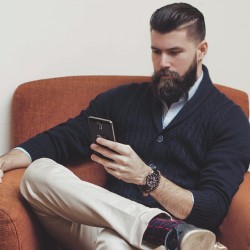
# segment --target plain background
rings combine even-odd
[[[0,0],[0,111],[1,115],[0,124],[0,154],[6,153],[10,146],[10,121],[12,96],[17,86],[24,82],[38,79],[74,75],[151,75],[153,71],[151,61],[149,26],[149,20],[151,15],[156,9],[174,1],[150,0],[54,0]],[[208,67],[213,81],[225,85],[243,90],[250,94],[249,76],[250,38],[250,20],[249,16],[250,0],[211,0],[207,1],[201,0],[191,0],[187,1],[202,11],[205,17],[207,28],[207,40],[209,44],[209,51],[204,62]]]

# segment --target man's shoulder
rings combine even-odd
[[[145,91],[149,89],[150,87],[150,83],[148,82],[132,82],[134,83],[122,84],[120,85],[115,88],[111,89],[111,91],[113,90],[115,92],[122,92],[127,91],[125,92],[136,91]]]
[[[114,88],[108,90],[102,93],[97,96],[92,100],[91,104],[94,104],[103,109],[107,108],[108,109],[115,109],[121,106],[129,103],[133,103],[135,104],[150,99],[152,95],[151,87],[151,84],[147,82],[142,82],[140,83],[136,83],[122,84]]]
[[[101,95],[105,97],[111,98],[115,97],[116,99],[126,97],[124,98],[129,98],[136,95],[136,96],[145,94],[146,93],[150,93],[151,91],[151,84],[148,82],[139,82],[141,83],[135,82],[137,83],[122,84],[114,88],[110,89],[103,93]]]
[[[235,108],[239,108],[238,104],[236,103],[227,96],[222,92],[219,89],[218,90],[214,84],[214,95],[211,95],[211,101],[213,104],[213,105],[217,106],[218,109],[222,109]]]
[[[247,126],[249,126],[248,118],[245,115],[241,107],[214,86],[214,89],[212,93],[207,100],[207,101],[203,108],[209,112],[205,113],[209,116],[209,113],[213,119],[217,123],[222,124],[226,122],[234,123],[239,125],[241,123]]]

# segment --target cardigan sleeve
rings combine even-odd
[[[216,127],[212,127],[213,135],[205,159],[205,163],[200,174],[199,182],[196,189],[192,191],[194,198],[194,203],[193,208],[189,216],[186,220],[189,223],[195,223],[196,226],[204,227],[211,230],[216,229],[221,223],[226,214],[232,199],[234,195],[237,191],[241,182],[243,181],[244,174],[247,170],[250,162],[250,128],[249,123],[245,116],[238,106],[234,105],[224,113],[218,113],[214,116]]]
[[[64,122],[48,130],[38,134],[26,141],[18,145],[18,147],[22,148],[30,154],[32,161],[44,157],[52,159],[60,163],[78,162],[83,160],[91,154],[90,146],[91,142],[88,123],[88,117],[89,115],[105,118],[109,117],[109,116],[112,111],[113,104],[112,103],[115,90],[112,90],[98,95],[95,99],[91,101],[89,107],[85,110],[81,111],[79,115]]]

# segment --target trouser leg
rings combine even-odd
[[[127,242],[117,234],[118,233],[113,230],[108,228],[106,229],[105,229],[100,233],[96,239],[95,245],[95,249],[98,250],[117,250],[119,245],[119,250],[138,250]]]
[[[140,249],[149,249],[144,245],[142,245],[142,238],[149,221],[157,215],[165,212],[159,209],[149,208],[115,194],[95,185],[81,180],[68,169],[49,159],[41,159],[32,163],[28,168],[25,173],[21,183],[21,192],[34,209],[42,223],[47,229],[51,227],[55,218],[61,218],[65,221],[67,230],[63,229],[66,232],[56,234],[60,234],[59,238],[69,236],[64,234],[71,228],[78,227],[82,229],[82,225],[86,225],[94,227],[108,228],[112,229],[133,246]],[[81,230],[72,230],[78,235],[71,238],[77,238],[81,241],[82,234]],[[55,229],[61,231],[61,228]],[[55,233],[53,229],[49,229]]]
[[[48,215],[45,211],[45,213],[37,212],[35,208],[34,210],[43,226],[53,237],[57,241],[60,246],[62,250],[96,250],[94,245],[96,238],[102,230],[102,228],[88,226],[74,222],[69,221],[61,217],[53,216]]]
[[[118,233],[113,230],[108,228],[103,230],[102,230],[98,236],[95,243],[95,249],[98,250],[118,250],[116,249],[123,250],[137,250],[139,249],[132,246],[132,245],[127,242],[117,234]],[[165,247],[163,246],[159,247],[154,249],[155,250],[165,250]],[[119,249],[118,247],[119,245]]]

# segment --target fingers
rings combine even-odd
[[[91,157],[92,160],[99,164],[103,165],[105,169],[111,169],[116,170],[117,168],[117,164],[115,162],[108,159],[103,158],[95,154],[92,154]]]
[[[108,173],[119,179],[121,178],[120,167],[118,165],[111,161],[105,159],[94,154],[92,154],[91,157],[91,159],[99,164],[101,164]]]
[[[148,172],[146,165],[140,158],[133,150],[129,145],[127,145],[107,140],[102,138],[98,138],[97,141],[98,144],[91,144],[91,149],[96,152],[109,159],[104,159],[95,154],[91,155],[91,159],[96,162],[102,165],[106,171],[115,177],[129,183],[139,184],[144,180],[145,172],[145,168]]]
[[[111,162],[103,158],[96,155],[97,154],[92,154],[91,157],[92,160],[99,164],[103,165],[103,166],[107,165],[107,162]]]
[[[105,146],[121,155],[128,155],[130,152],[130,147],[127,145],[112,141],[104,139],[105,138],[97,138],[97,143],[103,146]]]
[[[3,171],[1,169],[0,172],[0,183],[2,183],[2,179],[4,175]]]
[[[90,148],[95,152],[96,152],[104,156],[105,157],[111,159],[109,160],[114,160],[114,159],[117,154],[118,153],[114,152],[107,148],[105,148],[102,146],[95,144],[91,144]]]

